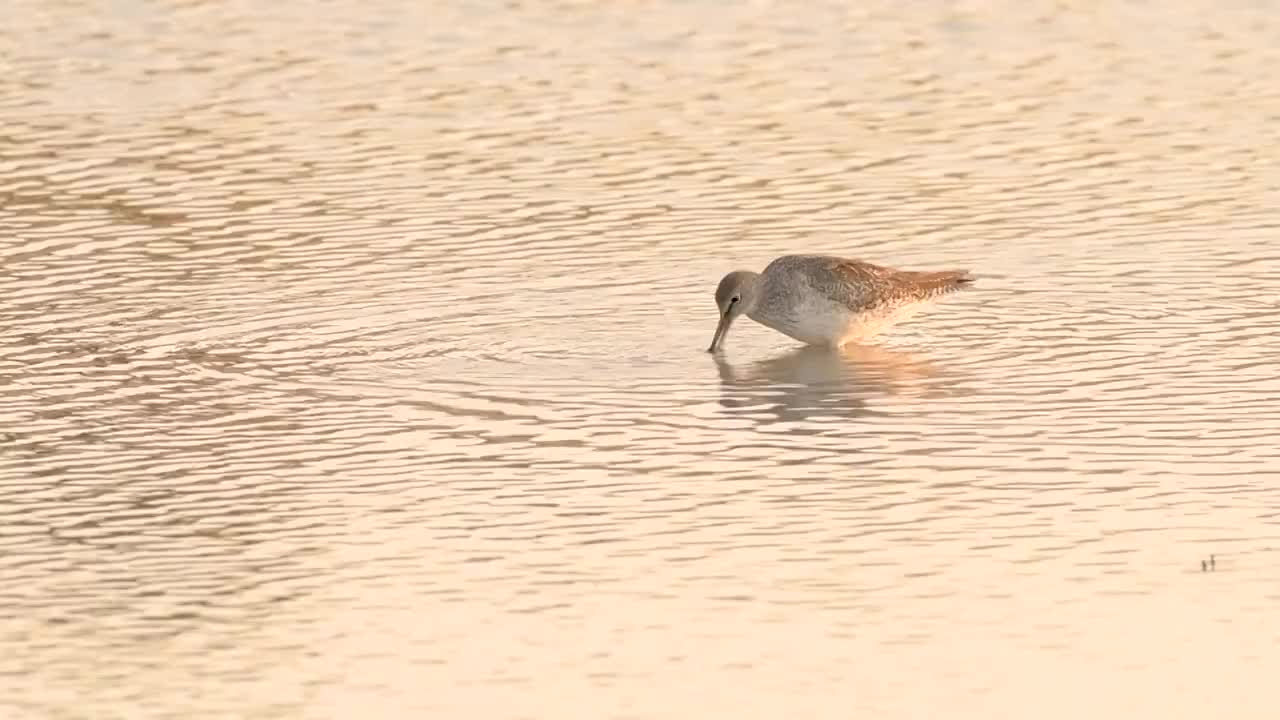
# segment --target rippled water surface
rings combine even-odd
[[[1280,700],[1280,312],[1280,7],[1273,2],[799,2],[447,0],[427,3],[10,0],[0,32],[0,700],[6,718],[1101,718],[1271,718]],[[718,359],[704,352],[716,321],[712,289],[722,273],[797,251],[835,253],[911,269],[971,268],[981,280],[871,346],[833,357],[743,320]]]

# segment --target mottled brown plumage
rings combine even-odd
[[[717,288],[716,301],[722,315],[709,351],[718,349],[734,318],[741,314],[807,344],[838,346],[872,337],[888,326],[915,313],[928,301],[971,284],[973,280],[965,270],[926,271],[899,270],[858,260],[822,255],[787,255],[775,259],[759,274],[749,271],[734,271],[725,276]]]

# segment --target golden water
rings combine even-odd
[[[798,2],[491,2],[9,1],[0,30],[0,713],[5,718],[1002,718],[1271,718],[1280,704],[1280,82],[1280,8],[1269,2]],[[913,269],[970,267],[979,285],[844,358],[811,352],[760,326],[739,322],[719,360],[703,352],[715,326],[714,285],[728,269],[756,269],[783,252],[830,252]]]

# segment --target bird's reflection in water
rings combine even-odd
[[[949,377],[937,365],[920,355],[877,346],[847,346],[839,350],[806,346],[765,360],[736,364],[720,353],[714,355],[723,391],[720,403],[725,409],[750,415],[765,422],[790,422],[830,418],[848,418],[881,414],[867,402],[888,395],[925,397],[949,391]]]

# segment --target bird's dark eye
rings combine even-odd
[[[740,299],[741,298],[735,296],[730,299],[730,304],[737,303]]]

